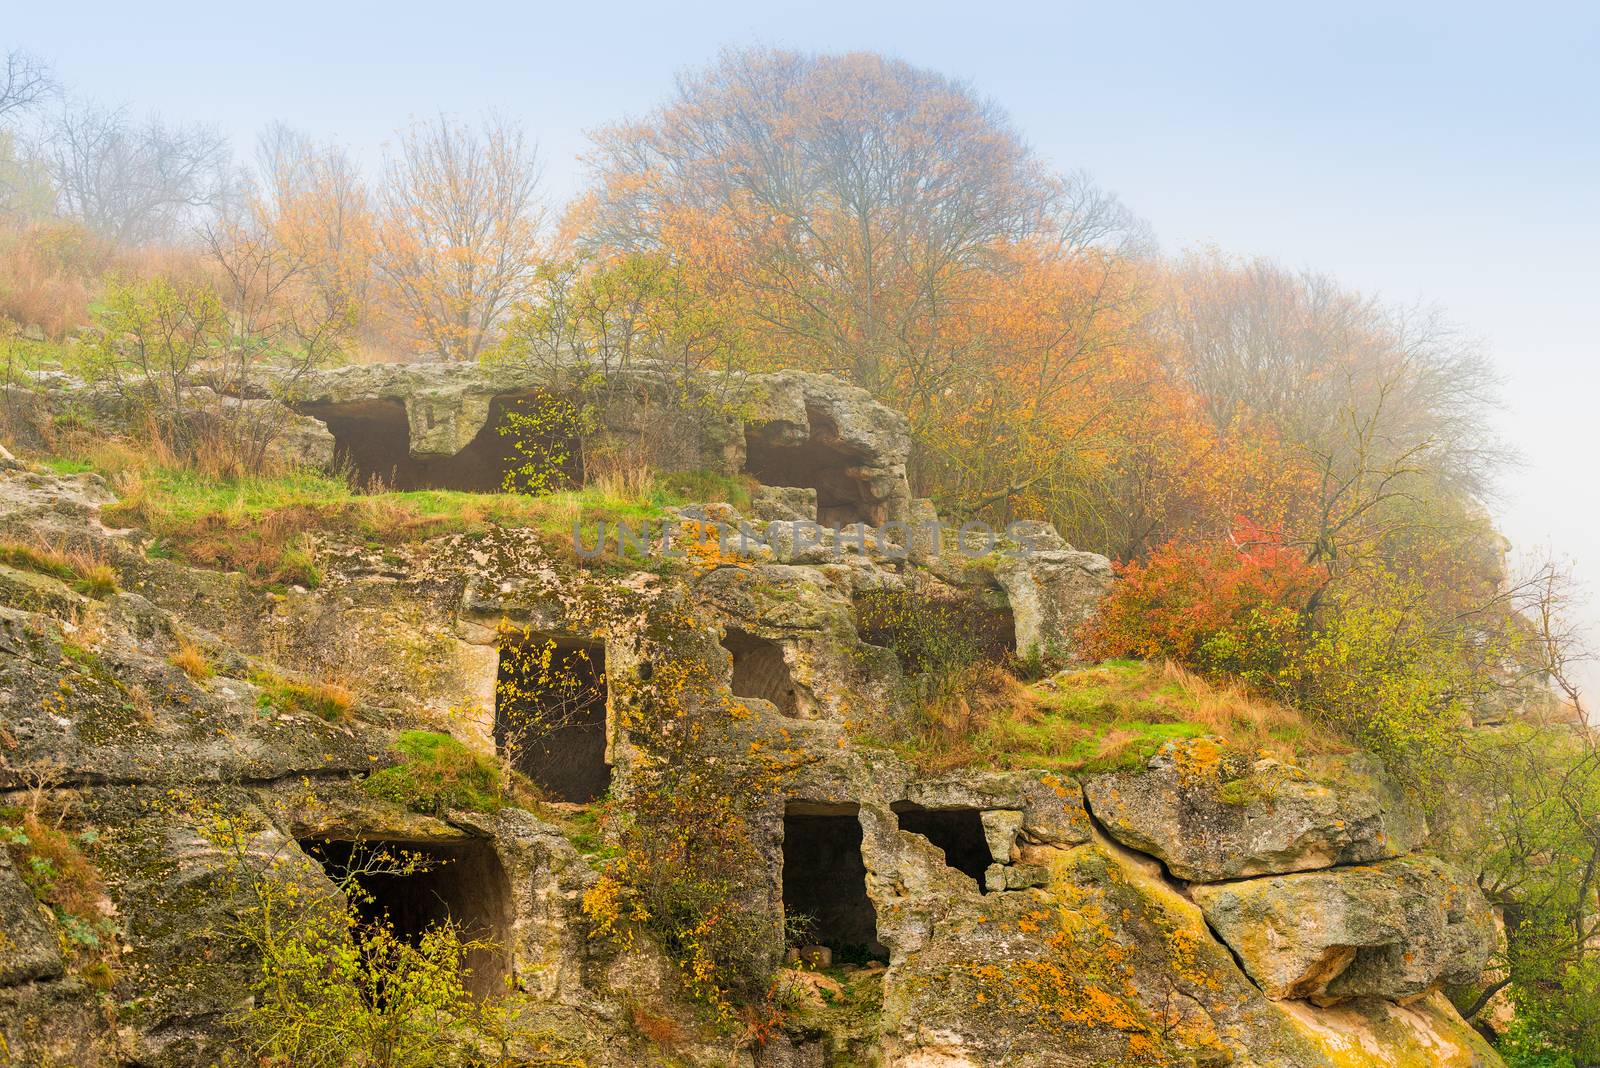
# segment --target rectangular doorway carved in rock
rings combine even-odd
[[[886,948],[878,941],[875,909],[866,888],[859,805],[789,801],[784,820],[782,888],[784,913],[790,941],[796,944],[820,944],[832,949],[835,962],[856,963],[887,958]]]
[[[365,927],[377,922],[387,923],[401,940],[416,946],[429,929],[448,920],[459,926],[461,941],[482,941],[493,945],[471,951],[467,957],[469,991],[481,998],[501,993],[509,966],[506,949],[511,929],[508,877],[488,840],[478,839],[420,843],[403,841],[306,839],[299,842],[302,849],[320,863],[331,879],[342,885],[348,877],[356,886],[350,901]],[[409,855],[420,858],[418,869],[410,875],[395,874],[398,859]]]
[[[604,646],[575,639],[531,635],[502,642],[497,679],[494,734],[498,749],[551,799],[584,804],[604,796],[610,785],[610,769],[606,762],[606,714],[607,698]]]
[[[731,688],[735,696],[765,700],[775,705],[780,713],[789,716],[797,715],[798,703],[794,685],[780,643],[729,626],[721,642],[732,658]]]

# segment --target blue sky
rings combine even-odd
[[[558,4],[259,3],[234,14],[215,4],[0,1],[0,48],[21,45],[45,55],[78,93],[220,125],[242,146],[273,118],[347,145],[374,162],[395,127],[441,110],[469,116],[490,109],[521,119],[541,146],[550,191],[560,197],[578,187],[585,130],[647,110],[670,90],[674,72],[708,62],[720,46],[758,43],[824,50],[875,49],[966,78],[1002,105],[1042,154],[1064,169],[1085,169],[1147,219],[1169,251],[1204,244],[1319,269],[1397,301],[1434,303],[1488,346],[1506,377],[1507,408],[1498,427],[1523,454],[1494,507],[1514,544],[1574,557],[1589,588],[1589,614],[1600,646],[1600,372],[1593,310],[1600,291],[1600,5],[1337,5],[852,3]]]

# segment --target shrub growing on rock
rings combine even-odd
[[[1301,642],[1310,600],[1325,580],[1320,569],[1305,562],[1304,554],[1267,540],[1240,544],[1230,540],[1189,544],[1168,543],[1144,560],[1121,566],[1121,579],[1080,634],[1092,656],[1171,659],[1211,675],[1228,675],[1271,688],[1292,660]]]
[[[365,780],[364,787],[367,793],[424,814],[441,815],[454,808],[488,813],[502,806],[501,773],[493,760],[472,751],[447,734],[417,730],[407,730],[400,733],[393,749],[403,758],[399,764],[377,771]]]

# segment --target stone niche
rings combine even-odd
[[[465,838],[451,841],[330,840],[302,839],[299,846],[322,865],[329,877],[341,883],[354,869],[354,881],[365,894],[355,896],[352,903],[364,924],[385,920],[402,940],[416,946],[429,929],[448,920],[459,926],[462,940],[492,943],[492,947],[473,950],[468,956],[468,989],[479,998],[501,993],[510,966],[503,947],[510,944],[511,920],[509,883],[500,861],[488,839]],[[421,857],[420,870],[411,875],[360,873],[364,867],[395,867],[392,862],[373,864],[374,857],[398,858],[401,854]]]
[[[603,796],[610,787],[610,768],[607,762],[607,698],[605,646],[572,638],[534,638],[525,644],[511,643],[501,648],[496,683],[494,734],[497,750],[514,749],[514,765],[552,800],[587,804]]]
[[[808,406],[809,434],[802,441],[760,425],[747,426],[745,471],[765,486],[810,488],[816,491],[816,520],[824,526],[842,526],[855,523],[877,525],[892,517],[861,467],[870,457],[842,441],[837,426],[828,415],[817,408]]]
[[[359,489],[417,490],[434,489],[490,493],[503,491],[506,473],[518,462],[512,438],[498,432],[507,412],[523,406],[536,406],[553,395],[540,391],[492,396],[488,401],[488,418],[466,445],[453,454],[413,455],[411,429],[406,405],[395,397],[300,406],[299,411],[323,421],[334,438],[334,466],[350,473]],[[548,434],[529,443],[569,457],[562,466],[561,481],[574,486],[583,483],[582,446],[576,435]]]
[[[772,703],[785,717],[798,715],[798,700],[794,683],[780,643],[737,628],[728,627],[720,644],[730,654],[732,661],[731,689],[735,696],[762,700]]]
[[[867,892],[865,865],[862,852],[863,835],[858,805],[789,801],[784,814],[782,888],[784,913],[791,940],[829,947],[835,961],[887,960],[887,950],[878,939],[876,910]]]
[[[992,861],[991,850],[985,831],[982,811],[976,808],[933,809],[905,801],[892,805],[900,829],[923,836],[944,853],[946,864],[972,878],[980,892],[985,891],[985,873]]]

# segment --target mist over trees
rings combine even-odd
[[[34,107],[57,91],[58,86],[48,65],[36,56],[22,49],[12,49],[5,54],[3,72],[0,72],[0,122],[4,122],[10,117]]]
[[[402,128],[381,169],[365,173],[345,149],[274,124],[244,160],[214,129],[65,96],[41,59],[13,50],[0,73],[0,337],[27,331],[54,354],[75,337],[92,370],[130,390],[196,376],[222,396],[245,396],[260,361],[296,372],[340,360],[510,360],[568,369],[591,390],[639,359],[724,376],[731,396],[750,373],[791,367],[837,374],[908,414],[915,442],[909,477],[948,520],[1050,520],[1072,544],[1119,560],[1126,600],[1106,613],[1095,638],[1105,654],[1166,657],[1298,704],[1378,753],[1445,806],[1440,826],[1517,927],[1502,960],[1530,1044],[1596,1042],[1585,999],[1597,982],[1600,763],[1590,733],[1573,729],[1575,647],[1555,569],[1512,578],[1484,506],[1508,452],[1487,428],[1498,386],[1484,349],[1432,310],[1394,306],[1319,273],[1210,250],[1163,256],[1145,222],[1082,171],[1057,171],[977,88],[895,58],[734,49],[683,75],[655,109],[594,132],[584,191],[564,206],[543,197],[533,136],[506,117],[437,117]],[[1493,735],[1469,731],[1484,706],[1535,702],[1550,697],[1539,717]],[[248,469],[270,428],[239,424],[230,430]],[[1493,991],[1466,991],[1463,1008],[1481,1012]],[[121,338],[162,342],[131,351]]]

